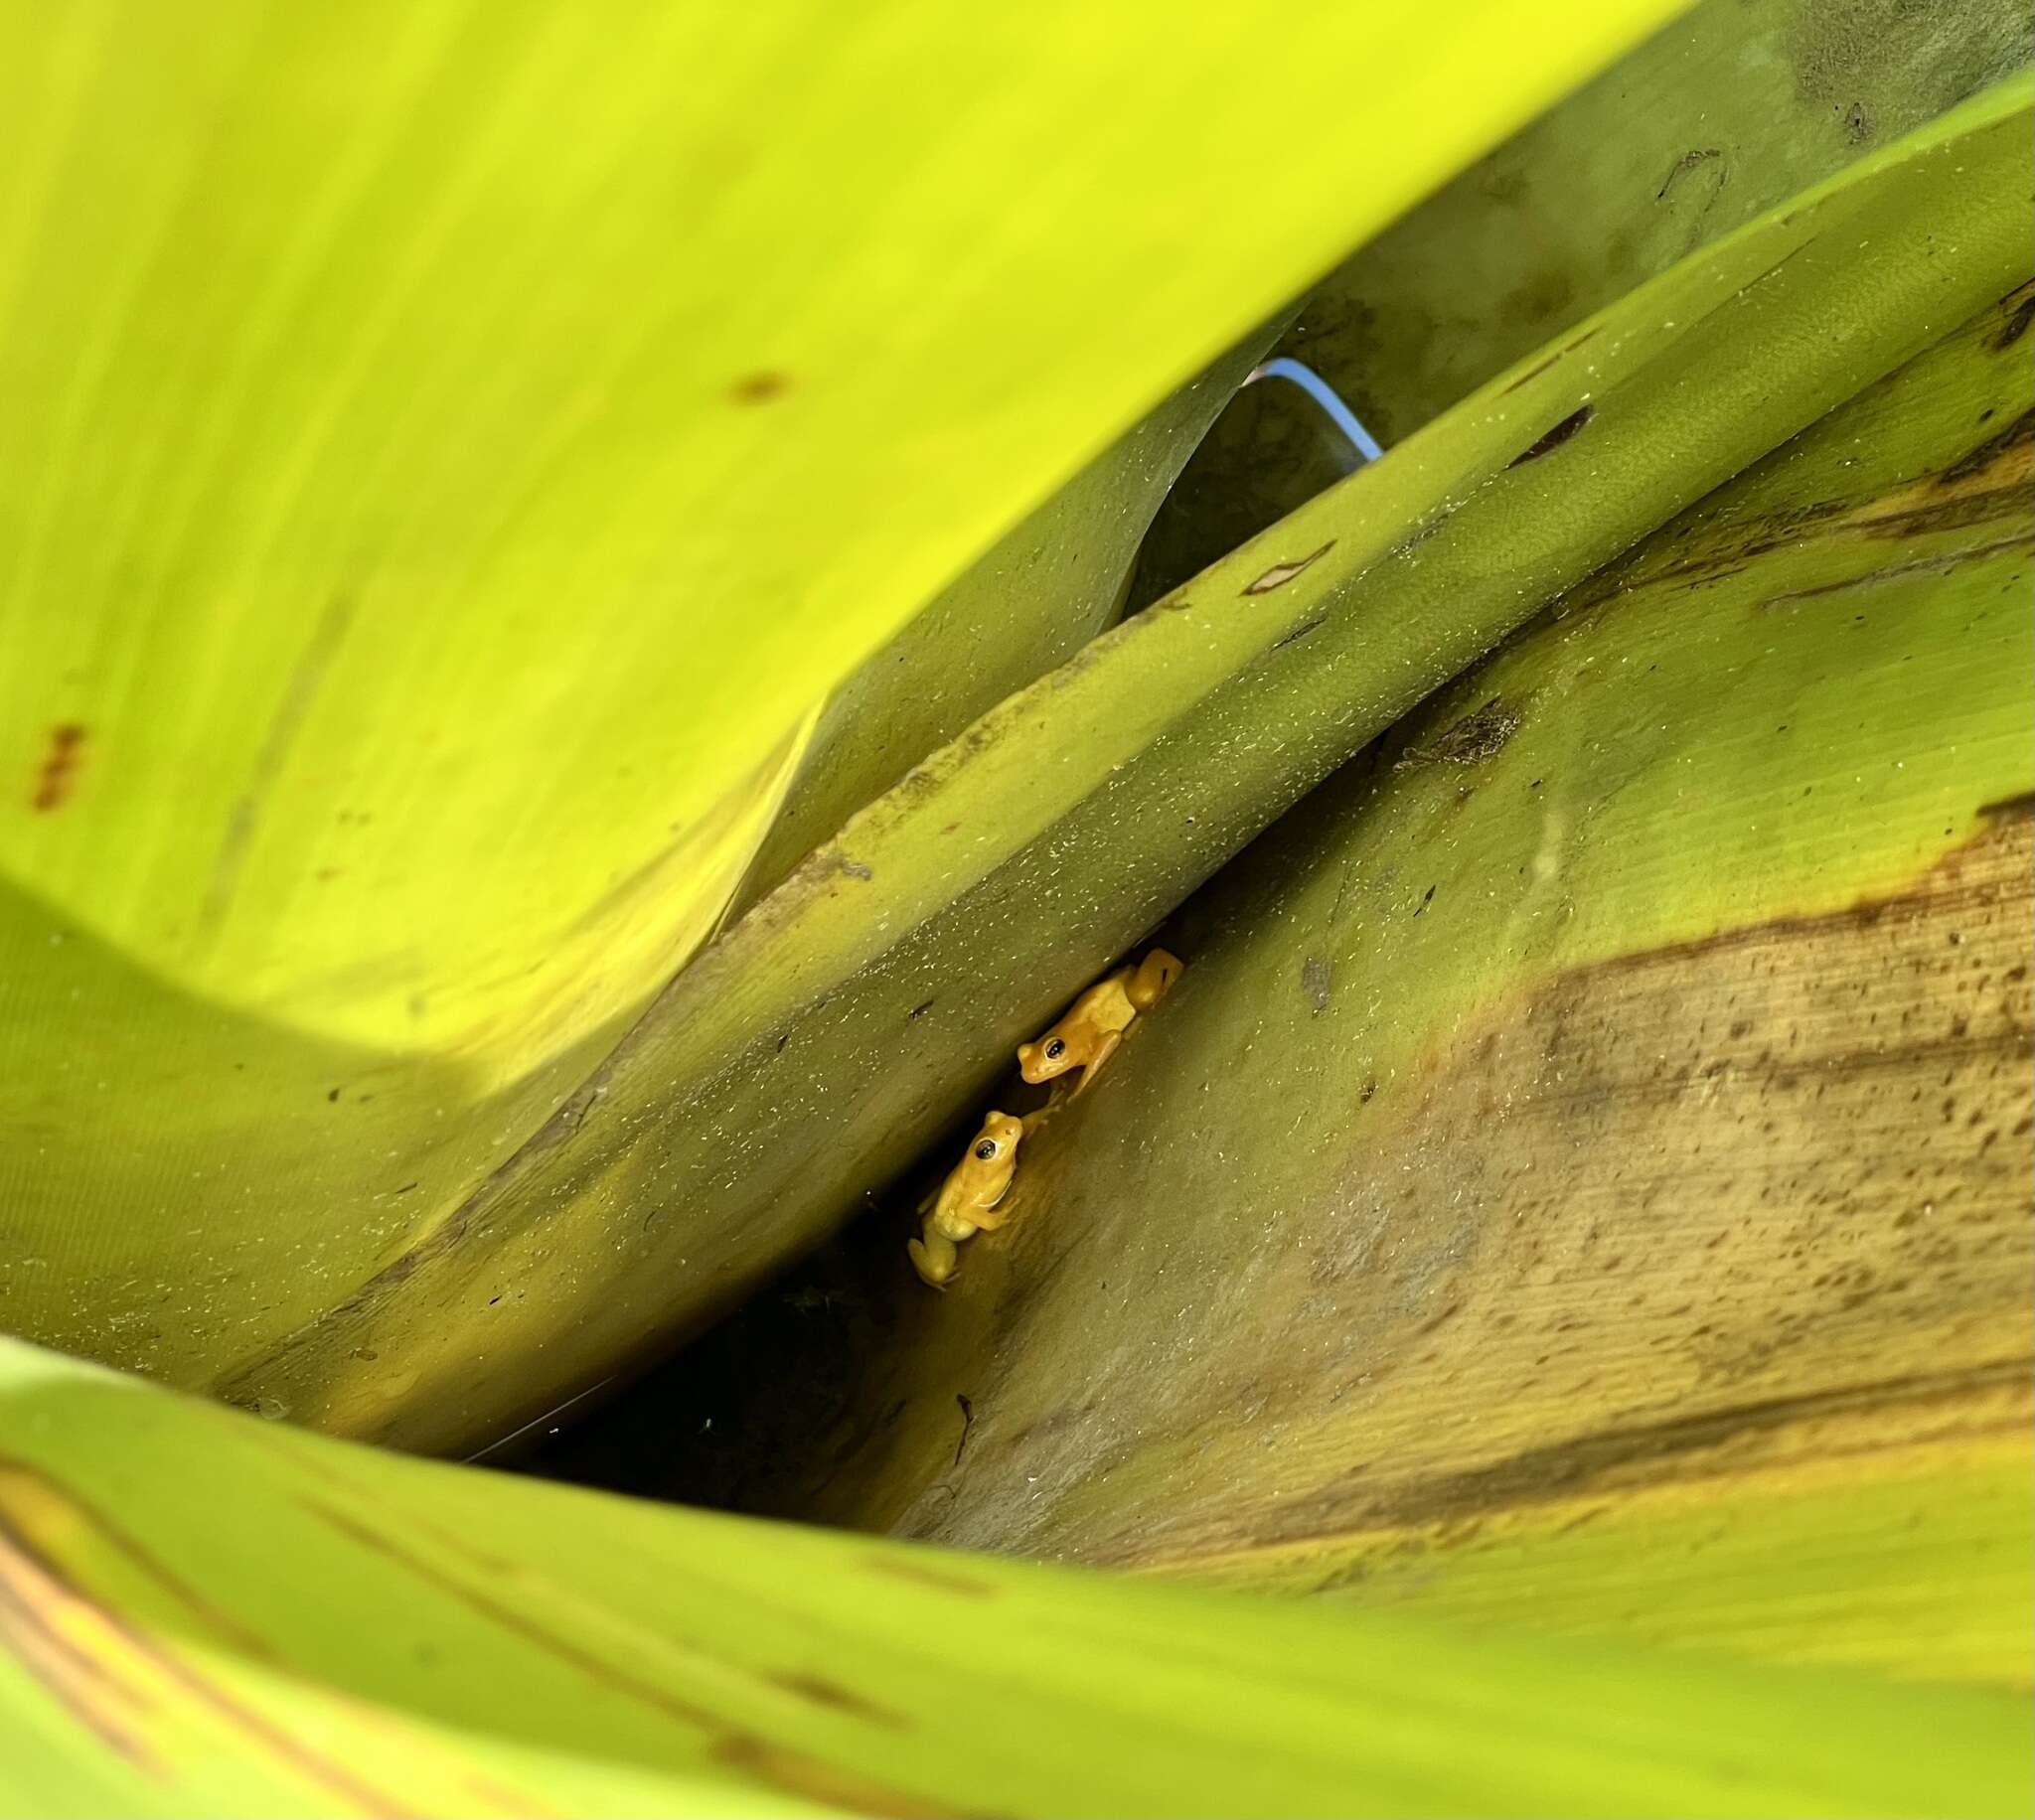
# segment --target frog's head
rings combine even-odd
[[[1017,1054],[1022,1079],[1029,1084],[1039,1084],[1056,1078],[1075,1065],[1075,1058],[1067,1041],[1056,1031],[1049,1031],[1037,1041],[1019,1044]]]
[[[1025,1132],[1020,1119],[993,1110],[987,1116],[981,1129],[971,1143],[969,1155],[976,1161],[990,1163],[1009,1156],[1016,1148]]]

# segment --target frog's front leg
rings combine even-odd
[[[1070,1099],[1079,1098],[1092,1084],[1104,1065],[1123,1043],[1122,1031],[1109,1031],[1098,1040],[1093,1053],[1082,1071],[1082,1077],[1071,1093]]]
[[[991,1197],[972,1206],[966,1217],[982,1232],[994,1232],[1000,1230],[1007,1222],[1009,1215],[998,1215],[994,1211],[1008,1196],[1014,1177],[1007,1177]]]

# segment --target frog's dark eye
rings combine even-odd
[[[1051,1040],[1045,1045],[1044,1052],[1047,1059],[1056,1059],[1064,1052],[1065,1044],[1063,1040],[1055,1038]]]
[[[986,1160],[993,1158],[997,1154],[998,1146],[994,1139],[984,1139],[975,1146],[975,1153],[977,1157]]]

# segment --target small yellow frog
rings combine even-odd
[[[1170,952],[1155,947],[1134,967],[1127,964],[1084,991],[1065,1014],[1036,1041],[1019,1045],[1017,1054],[1023,1080],[1032,1085],[1048,1081],[1078,1066],[1084,1071],[1072,1097],[1079,1098],[1123,1041],[1123,1033],[1140,1013],[1156,1004],[1183,970],[1183,964]]]
[[[967,1152],[935,1193],[922,1203],[923,1238],[908,1241],[909,1256],[923,1282],[942,1289],[958,1268],[957,1245],[981,1231],[995,1231],[1005,1223],[992,1212],[1007,1192],[1016,1169],[1016,1152],[1026,1129],[1020,1120],[999,1111],[990,1111]]]

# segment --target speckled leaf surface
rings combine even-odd
[[[5,1326],[190,1386],[211,1386],[430,1238],[583,1082],[719,915],[759,841],[826,691],[1085,461],[1342,252],[1672,9],[1664,0],[1597,0],[1523,40],[1491,0],[1400,13],[1300,4],[1260,14],[1049,4],[979,16],[913,4],[721,8],[374,0],[348,8],[11,3],[0,80],[0,1293]],[[1341,105],[1349,68],[1394,73],[1361,117]],[[1318,119],[1304,165],[1266,121]]]
[[[1552,598],[2027,276],[2024,83],[1992,92],[1643,289],[991,713],[869,811],[688,970],[581,1094],[472,1201],[336,1307],[229,1381],[236,1400],[273,1399],[339,1431],[436,1449],[488,1442],[731,1300],[773,1265],[824,1235],[992,1082],[1017,1042],[1306,790]],[[1883,255],[1868,267],[1853,257],[1862,238]]]
[[[1885,1814],[2013,1811],[2026,1794],[2025,1718],[2013,1700],[1977,1690],[1900,1690],[1846,1675],[1698,1664],[1638,1652],[1248,1599],[671,1509],[357,1448],[0,1341],[0,1812],[19,1815],[572,1814]]]

